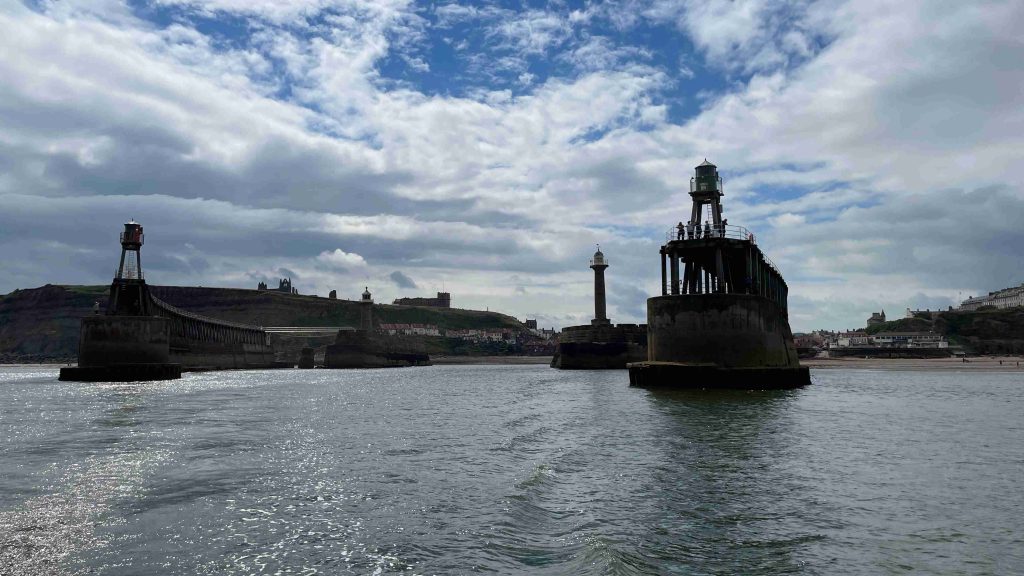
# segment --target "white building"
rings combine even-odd
[[[871,345],[871,340],[869,336],[865,335],[861,336],[859,335],[843,335],[835,339],[835,347],[862,347]]]
[[[436,325],[420,324],[389,324],[383,323],[379,325],[379,330],[384,333],[391,335],[408,335],[431,336],[441,336],[440,331]]]
[[[494,341],[500,341],[512,343],[516,342],[517,335],[514,330],[507,328],[494,328],[490,329],[477,329],[447,330],[444,335],[450,338],[459,338],[473,342]]]
[[[1024,282],[1019,286],[1005,289],[994,292],[990,292],[988,295],[975,298],[971,297],[961,303],[958,309],[966,311],[972,311],[984,306],[992,306],[996,308],[1007,308],[1024,306]]]
[[[880,347],[907,348],[948,348],[948,343],[942,335],[931,332],[880,332],[873,335],[872,339],[875,346]]]
[[[870,348],[874,347],[897,348],[948,348],[948,342],[942,335],[931,332],[880,332],[871,336],[862,331],[854,331],[843,333],[833,333],[828,340],[828,348]]]

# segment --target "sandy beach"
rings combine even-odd
[[[801,359],[801,365],[814,369],[868,369],[918,371],[934,370],[993,371],[1019,371],[1024,372],[1024,358],[1007,356],[995,357],[966,357],[966,362],[960,358],[910,359],[862,358],[823,358]]]

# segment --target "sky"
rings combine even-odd
[[[716,163],[724,180],[726,218],[753,231],[790,286],[790,322],[794,330],[861,328],[872,311],[899,318],[907,308],[934,309],[1024,281],[1024,3],[1017,1],[672,0],[416,2],[405,0],[0,0],[0,293],[47,284],[106,284],[115,272],[121,223],[133,218],[146,227],[143,267],[151,284],[243,287],[290,276],[300,293],[356,299],[367,285],[378,302],[448,290],[454,307],[496,310],[556,327],[585,323],[593,316],[593,274],[587,263],[599,243],[607,259],[608,313],[613,322],[644,322],[647,297],[660,293],[659,248],[672,224],[689,217],[689,177],[704,158]]]

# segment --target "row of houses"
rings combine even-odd
[[[493,329],[481,329],[447,330],[445,336],[452,338],[459,338],[475,342],[485,342],[485,341],[513,343],[517,341],[518,332],[509,328],[495,328]]]
[[[828,349],[837,348],[948,348],[949,344],[943,335],[932,332],[879,332],[873,335],[861,330],[856,331],[838,332],[819,331],[807,336],[806,344]]]
[[[549,329],[543,328],[538,328],[538,321],[535,319],[526,319],[524,323],[529,332],[536,337],[547,341],[556,337],[558,333],[553,327]]]
[[[380,332],[391,335],[407,335],[430,336],[441,336],[442,334],[438,327],[432,324],[404,323],[382,323],[377,327]]]
[[[459,338],[475,342],[508,342],[513,343],[517,341],[517,331],[510,328],[443,330],[436,325],[430,324],[404,323],[383,323],[378,326],[378,330],[382,333],[390,335],[442,336],[453,338]]]
[[[1007,308],[1024,306],[1024,282],[1020,286],[1008,288],[993,292],[991,292],[987,295],[978,297],[970,297],[959,305],[959,310],[970,311],[976,310],[984,306],[991,306],[997,308]]]

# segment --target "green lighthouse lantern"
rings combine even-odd
[[[691,192],[717,192],[721,190],[721,180],[718,174],[716,166],[705,159],[704,162],[696,167],[696,174],[693,181]]]

